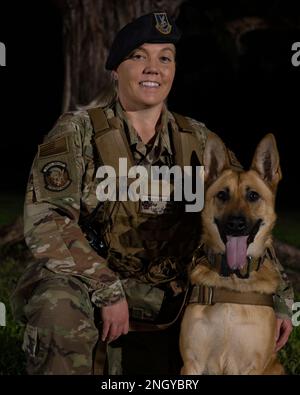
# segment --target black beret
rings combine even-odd
[[[140,17],[123,27],[117,34],[112,44],[105,66],[107,70],[113,70],[135,49],[145,43],[171,43],[175,44],[179,41],[181,34],[173,19],[169,18],[166,12],[160,12],[156,13],[151,13]]]

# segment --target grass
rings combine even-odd
[[[26,248],[24,242],[20,242],[12,246],[7,245],[0,248],[0,301],[6,305],[7,312],[6,319],[7,323],[6,327],[0,327],[0,375],[21,375],[26,374],[25,369],[25,359],[21,348],[23,332],[24,328],[13,320],[9,300],[11,292],[14,288],[24,267],[24,255],[26,258]],[[281,240],[300,247],[300,212],[279,213],[279,215],[274,235]],[[279,356],[288,374],[295,375],[300,375],[300,325],[295,327],[287,345],[280,351]],[[22,212],[23,201],[22,197],[11,194],[10,196],[0,197],[1,212],[0,219],[0,225],[4,225],[8,224]],[[300,302],[300,294],[297,294],[295,300]]]
[[[15,287],[20,276],[24,268],[24,259],[26,248],[23,242],[12,246],[5,245],[0,247],[0,302],[4,303],[6,308],[6,327],[0,327],[0,375],[7,374],[21,375],[25,373],[25,358],[21,348],[23,336],[24,327],[13,320],[9,299],[12,291]],[[12,192],[4,195],[0,195],[0,226],[8,225],[14,221],[18,216],[22,215],[24,200],[24,195]]]
[[[282,241],[300,248],[300,210],[298,211],[291,211],[279,212],[277,216],[277,222],[273,233],[275,237]]]
[[[0,250],[0,301],[6,305],[6,327],[0,327],[0,375],[7,374],[25,374],[25,359],[21,348],[24,328],[13,320],[9,299],[11,292],[15,287],[24,267],[23,259],[25,246],[20,243],[13,247],[13,251],[6,246],[2,246]]]

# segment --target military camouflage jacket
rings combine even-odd
[[[47,272],[71,275],[81,279],[89,287],[92,302],[99,306],[109,305],[115,303],[125,297],[124,291],[118,275],[109,268],[105,259],[98,255],[90,245],[84,235],[78,223],[82,212],[90,214],[98,204],[96,193],[97,184],[96,173],[99,163],[96,159],[93,141],[93,127],[89,116],[86,110],[63,114],[38,148],[38,152],[33,163],[27,188],[24,214],[25,238],[28,246],[36,259],[35,274],[37,278],[42,278]],[[172,119],[172,126],[176,127],[173,115],[164,108],[154,140],[149,146],[143,143],[126,117],[119,103],[114,107],[105,108],[105,112],[108,119],[118,116],[122,128],[126,128],[127,138],[136,163],[146,166],[160,162],[168,164],[168,159],[172,153],[168,130],[168,125]],[[293,295],[290,287],[286,279],[282,278],[282,283],[278,295],[277,312],[283,316],[290,315],[290,306]],[[208,130],[202,123],[187,118],[196,132],[203,151]]]

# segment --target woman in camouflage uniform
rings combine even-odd
[[[23,346],[27,357],[27,369],[30,374],[92,374],[94,354],[99,338],[108,344],[107,372],[111,374],[126,373],[179,373],[181,361],[178,349],[178,322],[164,330],[155,330],[156,322],[172,320],[172,306],[180,306],[186,285],[186,268],[200,239],[199,213],[185,213],[180,204],[166,204],[162,207],[152,203],[120,201],[99,203],[96,194],[100,180],[96,177],[99,165],[111,165],[116,168],[117,159],[125,156],[129,163],[143,165],[148,171],[152,165],[167,166],[188,164],[191,160],[191,146],[197,154],[200,164],[208,130],[202,123],[168,112],[165,103],[175,76],[175,46],[181,35],[174,22],[164,13],[153,13],[141,17],[124,27],[117,35],[111,49],[106,66],[111,72],[117,88],[117,98],[103,107],[63,114],[40,146],[32,167],[27,189],[25,208],[25,233],[26,241],[35,259],[27,268],[13,296],[15,316],[26,324]],[[287,282],[283,279],[276,308],[281,335],[277,347],[283,346],[292,330],[289,318],[292,293]],[[139,332],[129,332],[129,311],[132,318],[141,323]]]

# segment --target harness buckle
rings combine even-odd
[[[214,288],[209,286],[201,285],[199,287],[198,299],[200,304],[208,305],[212,305],[214,304],[213,301]]]

